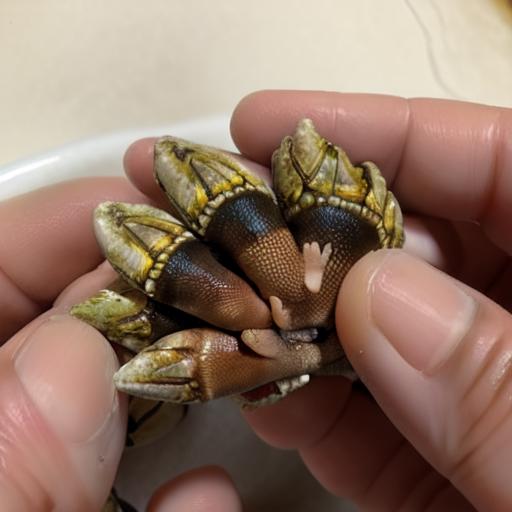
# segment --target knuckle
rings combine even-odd
[[[506,312],[498,311],[495,305],[488,307],[484,306],[476,319],[475,324],[464,344],[463,352],[456,362],[459,368],[456,372],[454,402],[449,418],[445,441],[446,453],[449,457],[447,474],[455,479],[464,478],[481,466],[486,467],[489,462],[490,453],[499,458],[507,452],[500,449],[512,433],[512,323]],[[508,436],[503,434],[508,431]]]

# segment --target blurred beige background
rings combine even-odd
[[[301,88],[375,92],[415,96],[447,97],[512,106],[512,13],[507,0],[316,0],[312,2],[297,0],[245,0],[153,0],[145,3],[135,0],[0,0],[0,113],[0,165],[77,139],[122,129],[140,128],[230,112],[243,95],[260,88]]]

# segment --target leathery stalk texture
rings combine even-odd
[[[319,135],[310,120],[301,120],[294,134],[286,137],[272,156],[273,190],[233,155],[172,137],[164,137],[155,142],[154,176],[167,195],[173,215],[150,206],[108,202],[97,207],[94,222],[98,243],[123,280],[73,308],[72,313],[94,325],[110,340],[123,346],[132,358],[115,374],[116,387],[138,397],[182,403],[210,400],[222,396],[238,396],[244,404],[256,406],[272,402],[303,385],[316,373],[352,374],[333,328],[333,313],[337,292],[349,268],[366,252],[383,247],[401,247],[404,239],[400,208],[375,164],[368,162],[353,166],[345,152]]]

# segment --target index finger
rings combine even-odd
[[[234,141],[243,154],[258,162],[268,164],[271,154],[285,135],[292,133],[298,120],[305,117],[311,118],[322,135],[345,149],[355,163],[370,159],[378,165],[398,197],[404,210],[452,220],[479,221],[495,243],[510,253],[512,249],[512,236],[508,220],[512,215],[512,203],[509,199],[512,192],[512,110],[508,109],[446,100],[424,99],[407,99],[388,96],[323,92],[279,91],[263,91],[249,95],[240,102],[233,115],[231,129]]]
[[[143,195],[122,178],[87,178],[58,184],[34,191],[0,203],[0,230],[3,242],[0,246],[0,344],[23,325],[46,309],[66,286],[78,277],[94,268],[102,261],[102,255],[94,237],[92,222],[92,211],[101,201],[112,200],[139,202],[147,202]]]

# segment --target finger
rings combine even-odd
[[[506,263],[507,255],[496,247],[475,223],[446,221],[417,215],[406,217],[406,250],[421,257],[479,289],[484,290],[499,274]],[[132,182],[145,194],[161,200],[161,193],[155,183],[153,176],[153,146],[156,139],[143,139],[132,144],[125,155],[125,169]],[[398,98],[364,96],[369,99],[368,104],[374,104],[373,109],[359,109],[354,115],[363,113],[367,118],[364,128],[379,128],[381,132],[375,132],[374,136],[368,137],[365,131],[365,137],[359,132],[359,138],[366,144],[370,141],[374,146],[389,137],[389,130],[385,123],[390,117],[388,112],[377,124],[371,114],[378,119],[378,105],[384,112],[390,106],[403,101]],[[256,144],[267,136],[269,131],[265,129],[262,137],[251,132],[251,140],[247,142],[248,152]],[[334,98],[346,98],[349,105],[362,96],[338,95]],[[244,122],[244,101],[233,117],[233,125],[237,124],[240,108]],[[262,172],[262,168],[253,163],[248,164],[258,172]],[[257,116],[251,116],[251,122],[262,125]],[[389,148],[389,144],[380,148],[382,153]],[[247,123],[246,129],[252,130],[254,126]],[[357,136],[354,140],[350,139],[347,143],[358,142]],[[277,144],[277,138],[271,142],[266,144]],[[291,97],[290,104],[295,97],[291,92]],[[296,94],[304,99],[304,93]],[[317,95],[321,99],[325,99],[323,95]],[[288,130],[295,129],[292,124]],[[354,121],[356,128],[359,124]],[[161,205],[166,208],[165,202]]]
[[[446,489],[447,481],[428,465],[395,428],[374,402],[367,396],[351,389],[351,384],[344,378],[317,378],[310,384],[273,406],[244,413],[245,417],[260,437],[274,447],[298,450],[308,468],[319,482],[331,493],[351,500],[357,504],[359,510],[399,510],[423,510],[426,503],[437,503],[430,510],[435,511],[454,510],[446,507],[448,501],[459,495],[457,491]],[[459,496],[458,501],[465,506],[455,510],[472,510],[470,506]]]
[[[124,155],[123,163],[126,174],[132,184],[144,194],[155,200],[159,207],[165,207],[167,200],[165,194],[156,181],[153,172],[154,150],[154,144],[158,139],[155,137],[149,137],[135,141],[129,146]]]
[[[109,493],[124,444],[125,430],[125,407],[119,401],[112,380],[118,362],[108,343],[92,328],[67,316],[51,316],[47,314],[37,319],[14,337],[0,349],[0,452],[2,456],[0,467],[0,509],[41,511],[54,510],[99,510]]]
[[[422,259],[473,287],[481,291],[487,291],[494,284],[508,264],[509,256],[490,241],[476,224],[465,222],[452,222],[426,217],[410,215],[405,217],[404,225],[406,233],[406,238],[404,248],[406,252]]]
[[[319,92],[263,91],[244,98],[234,111],[231,127],[233,139],[242,153],[260,163],[268,162],[272,151],[277,147],[282,137],[292,132],[299,118],[311,117],[322,135],[343,147],[355,162],[374,160],[393,187],[404,209],[447,219],[481,221],[491,238],[508,252],[512,252],[512,237],[507,223],[512,213],[512,205],[509,199],[512,189],[512,173],[506,171],[512,168],[512,110],[451,101],[424,99],[407,100],[397,97]]]
[[[485,297],[418,260],[398,251],[378,251],[363,258],[349,273],[343,284],[337,309],[337,326],[346,351],[356,370],[389,418],[428,461],[447,478],[480,510],[509,510],[512,506],[512,492],[509,485],[507,469],[512,461],[510,398],[512,390],[512,320],[505,311]]]
[[[324,436],[338,417],[342,414],[351,394],[351,384],[347,379],[340,377],[320,377],[314,379],[311,383],[272,406],[259,408],[251,411],[242,411],[244,416],[255,431],[264,441],[273,446],[282,449],[294,449],[299,450],[309,446]]]
[[[35,191],[0,203],[0,232],[5,243],[0,244],[0,342],[44,310],[65,287],[76,278],[99,264],[103,258],[95,240],[92,225],[92,210],[103,200],[122,200],[134,202],[148,201],[125,180],[120,178],[94,178],[67,182]]]
[[[162,486],[153,496],[148,506],[148,512],[180,512],[185,510],[189,512],[242,512],[242,507],[240,498],[230,477],[224,470],[218,467],[211,466],[195,469],[183,474]]]
[[[219,510],[225,512],[237,512],[242,510],[240,499],[231,479],[223,469],[216,467],[205,467],[190,471],[165,484],[154,494],[148,507],[148,512],[166,512],[174,510],[185,510],[194,512]],[[64,290],[55,301],[55,305],[61,310],[66,310],[70,305],[75,304],[92,294],[99,289],[105,286],[115,278],[115,273],[108,262],[104,262],[95,270],[81,277]]]
[[[112,283],[118,278],[118,274],[112,267],[108,261],[103,261],[96,269],[81,276],[63,290],[54,301],[54,309],[65,311],[84,300],[89,298]]]

